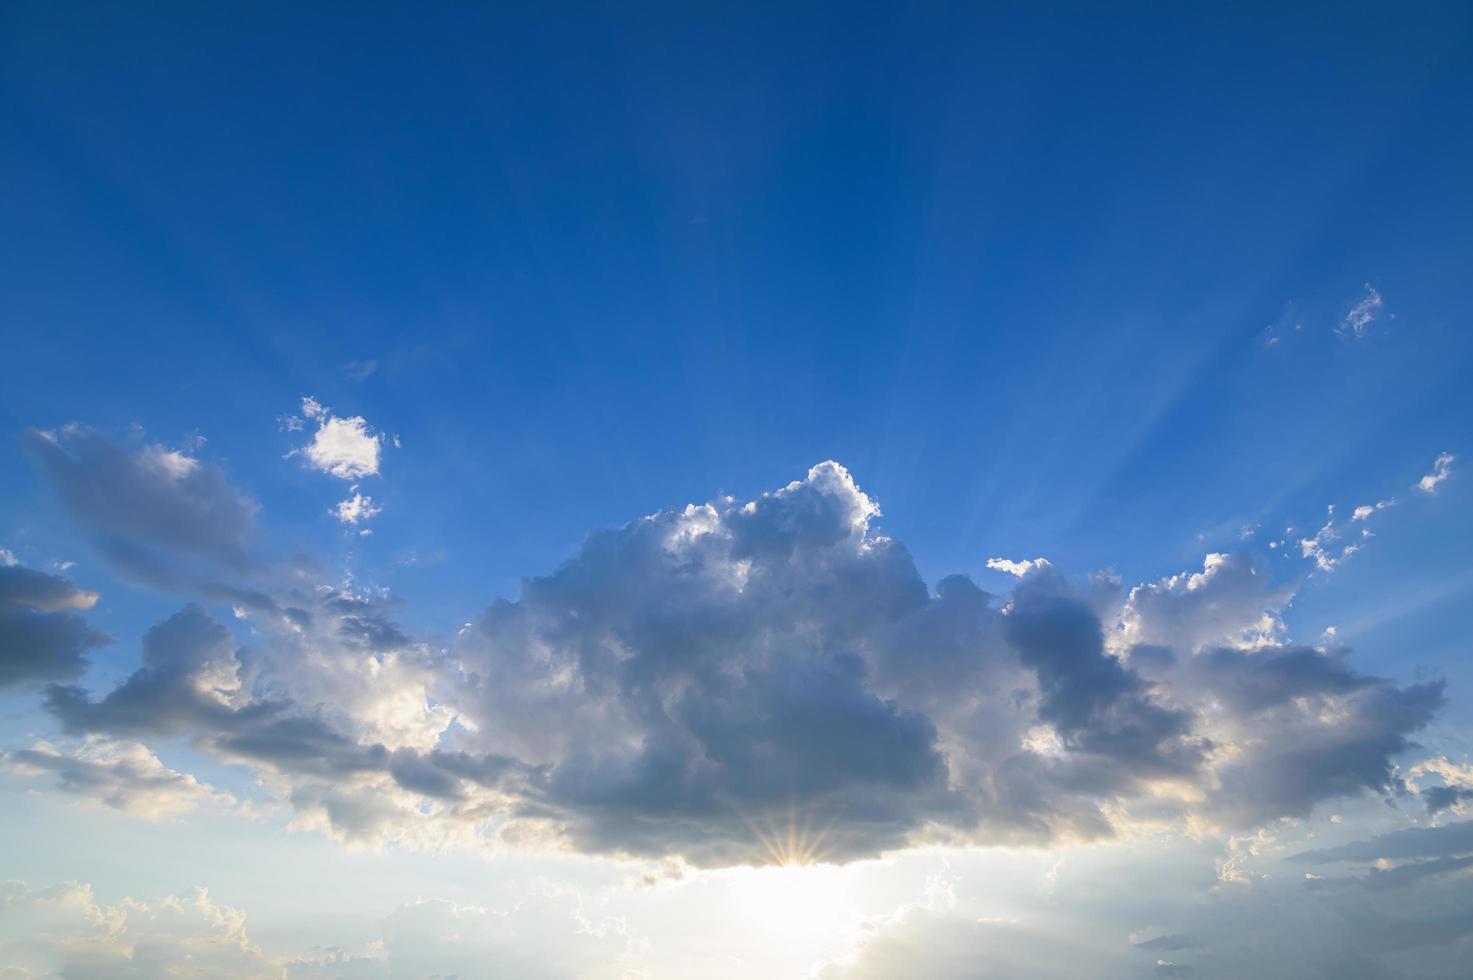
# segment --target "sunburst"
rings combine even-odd
[[[831,818],[814,832],[814,812],[810,809],[804,814],[800,822],[798,809],[795,804],[788,807],[786,828],[781,827],[770,814],[765,821],[766,827],[760,827],[750,819],[746,819],[747,825],[761,847],[761,855],[767,863],[782,867],[801,867],[821,863],[832,853],[833,844],[829,837],[838,818]]]

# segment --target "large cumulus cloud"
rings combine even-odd
[[[878,509],[839,465],[826,462],[784,489],[744,503],[728,499],[658,514],[591,537],[580,554],[551,575],[528,583],[520,601],[495,603],[460,639],[456,651],[469,678],[458,708],[476,721],[476,740],[551,767],[548,818],[579,847],[721,862],[752,859],[754,827],[781,821],[795,807],[830,828],[824,847],[836,858],[860,856],[919,839],[1034,840],[1112,835],[1135,819],[1188,818],[1235,827],[1305,812],[1321,800],[1364,792],[1403,792],[1393,761],[1441,703],[1437,683],[1406,688],[1354,672],[1342,652],[1287,646],[1278,641],[1275,612],[1288,599],[1243,557],[1214,555],[1196,575],[1176,577],[1123,596],[1107,577],[1077,586],[1042,563],[1029,571],[1009,597],[991,597],[960,576],[927,591],[903,545],[872,530]]]

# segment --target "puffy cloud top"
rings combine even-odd
[[[373,432],[363,416],[339,417],[311,397],[304,397],[302,407],[303,415],[316,424],[317,428],[311,441],[297,452],[304,457],[312,468],[343,480],[352,481],[378,474],[383,437]]]

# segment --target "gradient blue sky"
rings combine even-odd
[[[1462,468],[1473,449],[1473,11],[1466,3],[1179,6],[624,5],[620,6],[18,4],[0,10],[0,338],[0,546],[9,560],[101,594],[85,618],[116,641],[92,651],[83,686],[100,698],[139,666],[139,637],[190,599],[231,623],[230,603],[186,587],[160,588],[109,560],[27,441],[75,422],[125,453],[175,449],[258,504],[250,561],[376,597],[414,642],[447,650],[488,605],[576,555],[589,532],[726,495],[750,501],[836,459],[883,512],[868,527],[903,543],[926,584],[957,573],[1004,597],[1016,581],[986,561],[1043,557],[1079,590],[1088,573],[1110,569],[1127,588],[1202,568],[1207,553],[1233,553],[1293,601],[1265,602],[1294,641],[1346,646],[1357,669],[1404,684],[1444,677],[1447,701],[1398,765],[1473,752],[1473,686],[1467,612],[1473,605],[1473,490]],[[682,898],[616,895],[641,859],[386,850],[346,854],[327,835],[290,833],[252,774],[178,735],[151,747],[167,765],[256,802],[264,815],[175,815],[163,826],[49,793],[33,774],[0,777],[6,797],[0,879],[92,881],[104,904],[207,886],[292,957],[312,945],[369,944],[384,917],[420,897],[494,908],[537,880],[602,895],[646,945],[617,967],[657,975],[753,976],[753,963],[670,953]],[[982,844],[872,862],[839,939],[761,968],[793,976],[860,955],[873,976],[911,955],[844,931],[905,915],[1027,916],[969,883],[1006,875],[983,861],[1055,862],[1055,850],[990,852]],[[340,481],[299,453],[315,433],[304,397],[381,437],[378,472]],[[0,751],[65,737],[33,690],[4,694]],[[1149,850],[1163,866],[1205,868],[1210,891],[1242,831]],[[329,510],[361,490],[382,512],[347,526]],[[1332,505],[1340,537],[1321,568],[1308,546]],[[1394,969],[1435,977],[1453,945]],[[413,977],[420,961],[404,950],[374,967]],[[1126,969],[1176,969],[1176,958],[1126,955]],[[1389,830],[1371,793],[1360,839]],[[1454,459],[1430,492],[1416,485],[1445,453]],[[1079,897],[1078,919],[1108,933],[1101,911]],[[723,888],[692,872],[672,889]],[[1403,799],[1409,827],[1433,819]],[[1396,500],[1358,523],[1353,508]]]

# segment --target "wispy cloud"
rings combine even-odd
[[[351,381],[359,382],[365,380],[375,372],[378,366],[377,361],[372,359],[364,359],[351,361],[341,366],[340,371],[345,378]]]
[[[1364,337],[1370,326],[1383,311],[1384,303],[1382,296],[1370,283],[1365,283],[1366,295],[1351,308],[1336,328],[1336,332],[1342,336],[1357,339]]]
[[[1448,478],[1455,458],[1452,454],[1442,453],[1434,462],[1433,470],[1421,477],[1417,484],[1417,489],[1427,493],[1435,493],[1438,485]]]

